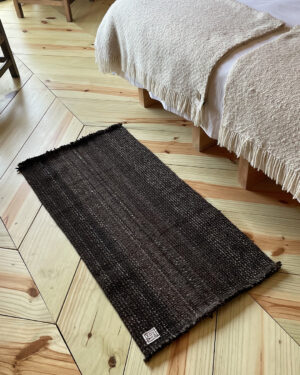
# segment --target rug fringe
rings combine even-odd
[[[35,163],[37,161],[41,161],[47,159],[49,156],[54,155],[62,151],[62,150],[66,150],[85,143],[89,140],[94,138],[101,134],[103,134],[111,132],[121,127],[122,127],[122,123],[118,123],[110,126],[104,129],[99,130],[93,133],[87,135],[78,139],[78,140],[68,143],[70,144],[63,145],[57,148],[52,149],[45,152],[44,154],[29,158],[24,161],[19,163],[16,169],[18,173],[22,173],[23,170],[28,167]]]
[[[294,199],[297,199],[300,203],[300,174],[298,170],[291,170],[285,162],[276,158],[276,157],[269,152],[265,150],[252,139],[245,139],[239,134],[226,127],[221,127],[219,132],[218,143],[221,146],[226,147],[229,151],[233,151],[239,157],[241,156],[248,160],[253,167],[264,172],[267,176],[276,181],[276,183],[281,185],[284,190],[292,194]]]

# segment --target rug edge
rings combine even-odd
[[[29,158],[21,162],[17,165],[16,169],[18,173],[22,173],[25,169],[29,167],[37,161],[41,161],[46,159],[50,156],[55,155],[62,151],[70,149],[79,145],[85,143],[89,140],[101,135],[112,132],[113,131],[122,128],[123,124],[121,123],[116,123],[104,129],[101,129],[97,131],[82,137],[76,140],[69,143],[53,149],[47,151],[42,154]]]
[[[144,362],[149,362],[149,360],[164,348],[182,336],[189,331],[194,327],[201,321],[209,317],[221,307],[227,304],[228,302],[258,285],[277,272],[278,272],[282,265],[280,261],[272,263],[270,268],[264,274],[260,274],[252,283],[239,290],[230,296],[227,297],[217,305],[213,307],[195,320],[189,323],[183,327],[182,331],[179,332],[159,345],[154,352],[147,354],[143,353],[144,355]]]

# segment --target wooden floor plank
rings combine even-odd
[[[272,260],[276,262],[279,261],[282,263],[282,267],[279,272],[282,273],[287,273],[296,275],[300,276],[300,262],[299,257],[300,259],[300,254],[296,255],[284,253],[284,252],[280,254],[277,256],[272,256],[272,252],[264,251]],[[279,251],[282,251],[281,247]]]
[[[18,251],[12,251],[8,249],[0,249],[0,314],[16,317],[42,321],[47,322],[54,322],[41,295],[27,269]]]
[[[39,124],[13,162],[0,181],[0,214],[8,230],[17,246],[19,246],[35,216],[40,206],[40,202],[35,195],[21,174],[17,174],[16,169],[18,163],[30,157],[35,156],[53,148],[72,141],[76,139],[81,130],[82,125],[65,107],[59,100],[55,100]]]
[[[42,207],[35,219],[20,248],[20,252],[26,264],[39,288],[53,318],[56,321],[76,270],[79,260],[78,254],[62,232],[57,226],[46,210]]]
[[[27,12],[33,13],[32,12],[36,13],[36,15],[40,14],[41,11],[56,9],[57,8],[45,5],[29,4],[24,4],[24,8],[27,14]],[[13,4],[11,1],[7,1],[1,8],[1,10],[5,10],[10,11],[8,10],[13,10]]]
[[[131,99],[129,100],[122,100],[119,96],[117,97],[106,96],[106,100],[103,100],[101,107],[97,106],[98,101],[85,99],[62,98],[63,103],[86,125],[99,126],[108,125],[119,122],[130,123],[152,123],[155,121],[161,124],[176,122],[182,122],[182,119],[170,113],[165,111],[159,106],[144,109],[137,101]],[[189,136],[188,140],[182,140],[182,142],[191,142],[191,136]],[[177,135],[175,130],[173,137]]]
[[[170,165],[175,165],[184,167],[188,166],[198,168],[207,168],[223,170],[234,171],[236,172],[236,165],[229,160],[225,158],[219,158],[217,157],[213,158],[210,156],[203,155],[199,156],[191,155],[181,155],[165,153],[156,153],[157,157],[165,164]],[[299,212],[300,214],[300,207]]]
[[[52,324],[38,322],[2,316],[0,316],[0,373],[4,375],[12,375],[16,374],[21,375],[39,375],[43,374],[52,375],[79,375],[80,373],[63,340],[56,326]]]
[[[31,11],[25,10],[25,16],[23,19],[19,19],[15,13],[15,9],[9,10],[0,10],[0,14],[5,28],[9,25],[13,25],[20,28],[22,30],[32,26],[39,27],[45,27],[45,31],[51,27],[55,28],[68,27],[72,28],[77,25],[70,23],[66,24],[65,16],[60,15],[56,7],[48,7],[40,7],[40,10],[35,12]],[[10,0],[6,0],[7,4],[11,2]],[[28,5],[26,3],[25,7]]]
[[[82,29],[91,34],[95,35],[98,27],[101,21],[107,10],[112,3],[112,0],[102,0],[101,3],[96,1],[94,2],[90,2],[86,4],[85,0],[77,0],[72,7],[72,12],[77,23]]]
[[[131,127],[130,124],[123,124],[133,136],[139,140],[148,140],[150,139],[160,141],[174,141],[178,143],[185,143],[190,142],[192,137],[190,128],[183,128],[175,126],[169,125],[159,124],[155,124],[156,130],[152,130],[150,124],[146,124],[150,127],[144,126],[144,129],[140,129],[135,127]],[[86,135],[109,126],[113,124],[113,121],[100,127],[99,126],[95,127],[85,126],[84,130],[81,135]],[[160,128],[164,128],[163,130]],[[136,124],[141,125],[142,124]]]
[[[22,149],[19,143],[7,149],[20,152],[0,180],[0,214],[7,229],[0,223],[0,244],[13,246],[8,230],[17,247],[22,243],[21,250],[39,288],[56,319],[76,268],[79,257],[44,209],[38,212],[40,204],[22,176],[16,174],[15,169],[18,162],[75,139],[85,124],[82,135],[121,121],[125,127],[191,186],[219,209],[268,255],[283,262],[282,272],[253,290],[253,297],[244,296],[223,307],[219,315],[215,356],[213,350],[214,328],[215,320],[208,320],[198,325],[189,333],[164,350],[147,365],[143,362],[141,353],[105,297],[82,263],[77,271],[59,320],[63,334],[79,362],[83,374],[132,374],[200,374],[211,374],[213,354],[215,364],[214,375],[295,375],[299,366],[299,348],[296,343],[300,337],[298,316],[300,260],[299,204],[269,180],[254,191],[241,190],[237,181],[236,156],[216,146],[204,153],[197,153],[191,146],[191,123],[165,111],[158,105],[145,110],[138,103],[137,90],[126,81],[116,76],[100,74],[93,55],[94,36],[99,23],[111,1],[107,0],[89,3],[84,0],[77,0],[71,5],[75,22],[67,24],[63,9],[36,5],[24,5],[25,19],[17,19],[11,0],[0,3],[0,16],[19,58],[68,108],[56,99],[49,110]],[[10,343],[4,343],[4,350],[10,349]],[[67,373],[58,366],[57,373]],[[8,134],[14,136],[15,127]],[[12,157],[5,151],[6,159]],[[33,362],[40,364],[40,357]],[[49,373],[43,368],[42,373]]]
[[[26,140],[37,125],[53,101],[55,96],[34,76],[32,76],[21,89],[14,98],[3,111],[1,115],[0,138],[0,175],[3,174]]]
[[[125,364],[131,338],[129,333],[122,322],[114,309],[96,282],[87,269],[84,263],[81,261],[72,284],[65,303],[58,321],[58,325],[82,373],[86,375],[103,374],[123,374]]]
[[[64,83],[67,91],[70,85],[84,85],[92,85],[93,88],[98,85],[102,87],[104,86],[121,89],[128,89],[133,90],[133,87],[125,80],[117,76],[103,74],[99,73],[94,57],[68,56],[47,56],[39,55],[37,50],[37,55],[27,55],[19,53],[18,56],[30,70],[34,72],[45,84],[49,84],[49,88],[53,85],[58,85],[61,90]],[[85,96],[89,96],[87,92]]]
[[[237,176],[237,172],[233,170],[229,170],[208,168],[198,168],[186,166],[186,167],[174,165],[169,165],[170,169],[178,175],[181,179],[186,180],[190,180],[201,181],[210,184],[220,185],[227,186],[232,186],[237,187],[238,185]]]
[[[85,84],[84,82],[78,83],[65,83],[53,81],[46,80],[45,82],[49,88],[54,92],[57,97],[64,98],[71,98],[78,99],[82,98],[91,99],[102,99],[103,95],[110,96],[115,96],[126,97],[127,100],[134,98],[136,102],[138,98],[138,92],[136,88],[124,88],[107,86],[103,85],[89,84]]]
[[[293,274],[300,275],[300,240],[296,240],[283,237],[285,236],[276,235],[272,236],[244,231],[245,234],[262,250],[275,262],[279,261],[282,262],[282,267],[280,271],[281,272]]]
[[[244,202],[234,201],[236,200],[223,199],[207,198],[210,203],[221,211],[229,211],[238,213],[242,214],[246,211],[254,215],[262,216],[272,218],[275,216],[279,218],[293,219],[299,221],[299,229],[300,227],[300,205],[295,207],[291,207],[284,205],[280,206],[276,205]]]
[[[292,198],[291,194],[281,191],[283,190],[274,189],[276,186],[273,184],[270,190],[266,191],[265,190],[261,191],[258,189],[251,191],[243,189],[239,186],[237,187],[233,187],[217,186],[213,184],[208,184],[198,181],[189,181],[185,181],[196,191],[201,195],[206,198],[219,199],[225,199],[243,202],[257,203],[264,204],[269,204],[278,206],[283,207],[299,207],[299,203],[294,199]]]
[[[32,75],[32,73],[16,56],[15,59],[20,75],[20,78],[12,78],[8,70],[1,78],[0,95],[0,114],[4,109],[18,93],[21,87],[25,86],[24,85]]]
[[[46,43],[44,38],[31,38],[31,34],[29,37],[10,37],[10,43],[12,50],[16,55],[21,54],[35,54],[38,52],[39,55],[52,56],[50,55],[61,56],[78,56],[78,54],[84,57],[94,57],[94,49],[93,44],[94,40],[91,36],[88,40],[79,37],[83,34],[77,34],[75,39],[68,39],[68,43],[66,46],[66,40],[63,40],[64,34],[60,40],[59,36],[51,41],[51,43]]]
[[[300,345],[300,339],[299,335],[300,329],[300,276],[296,275],[290,275],[281,273],[277,273],[260,285],[250,291],[249,293],[272,318],[277,321],[294,340]]]
[[[282,328],[292,337],[298,344],[299,346],[300,338],[300,328],[299,321],[297,321],[289,319],[280,318],[276,318],[276,323],[277,321]]]
[[[16,247],[11,238],[4,224],[0,218],[0,247],[5,248],[15,249]]]
[[[216,344],[215,352],[214,375],[284,375],[298,375],[300,366],[300,348],[292,338],[253,300],[246,294],[237,298],[220,309],[218,314]]]
[[[257,215],[244,211],[243,213],[224,210],[222,213],[241,230],[248,233],[254,237],[255,234],[273,237],[279,237],[279,235],[282,239],[295,240],[299,240],[299,220],[283,218],[276,216],[271,219],[267,216],[263,216]]]
[[[15,24],[5,24],[5,29],[7,37],[11,40],[14,38],[19,38],[25,45],[27,38],[33,41],[44,43],[45,40],[55,44],[59,39],[65,43],[66,41],[72,43],[75,39],[77,40],[90,42],[93,41],[93,37],[85,32],[73,23],[65,23],[63,26],[59,27],[55,25],[44,24],[36,25],[28,25],[21,27]]]
[[[26,25],[31,25],[29,26],[38,25],[43,26],[52,25],[59,26],[66,25],[66,19],[64,15],[58,11],[57,7],[33,4],[23,4],[24,14],[24,18],[18,18],[15,11],[14,6],[12,0],[9,1],[5,1],[5,3],[1,4],[0,13],[5,29],[8,24],[13,24],[18,26],[22,29]],[[69,26],[76,24],[69,23]]]
[[[156,118],[149,119],[145,118],[140,120],[142,121],[130,122],[123,122],[123,126],[137,138],[141,141],[147,142],[146,140],[141,139],[147,137],[148,132],[152,140],[148,140],[150,142],[159,142],[168,143],[174,145],[179,145],[183,143],[187,150],[191,144],[191,142],[183,142],[181,138],[186,138],[191,140],[192,133],[192,129],[187,122],[181,121],[177,118],[171,119],[154,119]],[[109,123],[103,122],[101,126],[93,126],[85,125],[83,130],[82,135],[87,135],[89,134],[105,128],[113,124],[112,122]],[[143,135],[143,137],[138,137],[139,134]],[[184,158],[185,152],[182,153]],[[158,138],[154,141],[153,138]],[[179,156],[174,155],[175,158]],[[206,156],[203,153],[202,156]]]
[[[143,356],[136,344],[132,341],[129,352],[124,375],[138,374],[149,375],[181,375],[212,374],[215,331],[216,317],[214,314],[213,318],[209,318],[199,323],[189,332],[154,356],[152,360],[148,363],[143,362]]]

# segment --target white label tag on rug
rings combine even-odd
[[[158,332],[155,327],[152,327],[151,329],[142,334],[143,337],[147,344],[149,344],[157,340],[160,336]]]

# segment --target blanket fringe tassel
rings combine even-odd
[[[248,160],[253,167],[264,172],[267,176],[276,181],[276,183],[281,185],[283,189],[292,194],[294,199],[297,199],[300,203],[300,171],[290,169],[286,163],[278,159],[268,151],[263,150],[263,148],[250,139],[245,139],[235,132],[225,127],[221,127],[219,132],[218,143],[219,145],[225,147],[230,151],[232,151],[239,157],[241,156]]]
[[[189,119],[193,122],[195,126],[201,126],[202,122],[202,110],[204,102],[204,97],[200,97],[200,95],[183,95],[177,92],[171,91],[167,88],[157,83],[145,74],[138,71],[134,65],[128,66],[123,61],[120,68],[120,58],[111,58],[108,62],[100,58],[101,53],[97,53],[97,47],[96,50],[96,62],[99,68],[102,73],[115,73],[123,77],[126,75],[131,81],[136,82],[156,97],[164,101],[169,108],[173,108],[176,112]],[[194,100],[190,99],[194,96]]]
[[[292,194],[294,198],[300,202],[300,171],[291,170],[285,163],[266,151],[249,139],[244,139],[237,133],[233,132],[227,128],[221,126],[219,133],[218,142],[219,145],[225,147],[229,150],[235,152],[238,157],[243,156],[253,167],[263,171],[267,176],[276,181],[276,183],[281,185],[283,189]],[[130,80],[137,82],[154,95],[164,101],[168,107],[175,109],[179,113],[185,114],[193,122],[195,126],[201,126],[203,111],[204,97],[196,98],[192,101],[190,96],[185,96],[179,93],[170,91],[168,88],[158,84],[146,75],[140,72],[133,66],[126,66],[123,61],[120,67],[120,58],[112,59],[105,61],[100,58],[101,53],[96,53],[96,61],[101,72],[106,73],[115,73],[121,76],[127,75]]]

